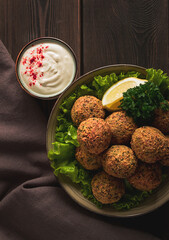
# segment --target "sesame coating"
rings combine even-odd
[[[77,131],[77,139],[80,144],[81,147],[91,153],[95,154],[99,154],[105,150],[106,149],[107,149],[110,143],[112,134],[111,133],[109,126],[103,119],[97,118],[89,118],[81,123],[78,128]]]
[[[114,112],[105,119],[105,120],[109,125],[112,132],[112,144],[120,144],[129,145],[130,141],[131,141],[131,137],[135,130],[136,130],[137,126],[134,122],[132,118],[126,115],[127,114],[123,111],[117,111],[119,112]]]
[[[85,151],[79,147],[77,149],[76,147],[76,152],[75,156],[77,160],[85,169],[90,170],[95,170],[99,169],[102,165],[101,162],[102,158],[102,154],[97,155],[90,153],[86,151]]]
[[[160,160],[164,157],[167,150],[168,141],[162,133],[157,129],[152,127],[146,126],[142,127],[141,127],[135,130],[134,134],[132,136],[131,145],[132,149],[135,153],[138,158],[143,161],[148,163],[152,163],[156,162]]]
[[[119,201],[124,194],[125,192],[124,184],[122,180],[109,175],[103,171],[98,173],[93,177],[91,184],[93,194],[97,200],[104,204],[110,204]]]
[[[100,100],[93,96],[83,96],[79,98],[75,101],[75,102],[71,110],[71,117],[73,122],[77,127],[83,121],[89,118],[96,117],[96,118],[100,118],[104,119],[105,117],[105,112],[103,108],[102,103]]]
[[[122,178],[126,178],[130,176],[135,172],[137,165],[137,160],[132,149],[124,145],[114,145],[111,147],[105,152],[104,157],[102,161],[102,163],[104,171],[111,175],[115,177]]]
[[[138,166],[135,172],[132,176],[127,179],[130,184],[135,188],[142,191],[149,191],[154,189],[158,187],[160,184],[162,180],[162,174],[161,167],[159,163],[148,164],[143,162],[139,162]]]

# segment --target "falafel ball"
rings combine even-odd
[[[95,170],[99,169],[102,165],[101,162],[102,158],[102,154],[96,155],[83,150],[82,148],[78,147],[77,149],[76,147],[76,152],[75,156],[77,160],[85,169],[90,170]]]
[[[98,173],[93,177],[93,178],[91,182],[92,190],[94,197],[100,202],[104,204],[110,204],[119,201],[122,196],[124,195],[125,191],[125,189],[124,184],[122,179],[119,179],[109,175],[103,171]]]
[[[131,137],[135,130],[136,130],[137,126],[131,117],[127,116],[125,111],[117,111],[119,112],[114,112],[105,119],[105,120],[109,125],[112,132],[112,144],[130,145],[129,144],[131,140]]]
[[[131,146],[132,149],[135,153],[138,158],[144,162],[151,163],[153,163],[160,160],[165,156],[167,149],[168,141],[166,137],[157,129],[153,127],[145,126],[144,126],[135,130],[134,134],[132,135]]]
[[[103,108],[101,100],[100,100],[93,96],[81,96],[83,97],[79,97],[75,102],[71,110],[71,117],[73,122],[77,127],[83,121],[89,118],[96,117],[96,118],[100,118],[104,119],[105,117],[105,111]]]
[[[166,151],[163,157],[160,162],[163,166],[169,166],[169,136],[165,136],[168,141],[168,143]]]
[[[148,164],[143,162],[139,162],[138,166],[135,172],[132,176],[127,179],[130,184],[135,188],[142,191],[149,191],[154,189],[158,187],[160,184],[162,180],[162,171],[159,163]]]
[[[106,149],[107,149],[110,143],[112,134],[111,133],[109,126],[103,119],[99,118],[89,118],[81,123],[78,128],[77,131],[77,139],[83,149],[91,153],[95,154],[99,154],[105,150]]]
[[[160,108],[158,108],[157,110],[156,108],[155,115],[152,125],[153,126],[158,129],[164,134],[169,134],[169,110],[165,111],[164,111]],[[169,104],[169,101],[168,102]]]
[[[105,152],[104,157],[102,161],[102,163],[104,171],[108,173],[108,174],[118,178],[126,178],[130,176],[135,172],[137,165],[137,158],[136,158],[132,149],[124,145],[114,145],[111,147]]]

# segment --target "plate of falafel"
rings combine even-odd
[[[144,214],[154,210],[169,200],[169,184],[168,177],[169,155],[169,142],[167,134],[169,134],[169,111],[167,99],[167,92],[160,91],[160,86],[154,86],[153,79],[157,79],[155,70],[146,72],[145,68],[133,65],[113,65],[100,68],[86,74],[75,81],[58,99],[53,108],[48,122],[47,135],[47,146],[48,156],[55,175],[57,176],[62,186],[69,195],[79,204],[89,210],[103,215],[121,217],[129,217]],[[116,111],[109,111],[103,107],[102,100],[104,94],[112,85],[129,77],[134,77],[144,79],[148,78],[149,83],[140,89],[139,87],[133,88],[133,92],[129,92],[128,95],[123,95],[124,100]],[[164,82],[166,78],[166,75],[160,72]],[[166,110],[160,107],[166,105]]]

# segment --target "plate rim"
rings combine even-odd
[[[85,200],[83,201],[89,201],[91,205],[95,207],[95,210],[92,209],[92,207],[88,207],[83,203],[79,201],[75,197],[73,193],[76,193],[71,189],[74,187],[69,187],[67,183],[63,181],[64,177],[60,174],[57,178],[58,178],[60,184],[68,195],[79,205],[84,208],[90,211],[100,215],[110,217],[127,218],[136,217],[144,215],[149,213],[157,209],[166,203],[169,199],[169,188],[168,191],[163,198],[153,204],[150,205],[149,208],[145,208],[144,211],[140,212],[139,211],[134,213],[128,214],[127,213],[128,211],[109,212],[105,212],[98,208],[91,202],[87,199],[80,193],[82,198]],[[51,111],[48,121],[47,125],[46,140],[46,146],[47,154],[50,149],[49,148],[49,130],[50,124],[52,120],[52,116],[54,116],[54,112],[56,111],[58,103],[65,97],[65,93],[69,91],[70,88],[73,88],[74,84],[76,86],[79,81],[85,77],[89,76],[101,70],[109,70],[112,68],[124,68],[128,71],[130,71],[131,70],[127,70],[128,67],[132,68],[136,68],[140,70],[140,72],[145,72],[146,74],[146,68],[141,66],[130,64],[114,64],[112,65],[106,65],[92,70],[86,73],[79,77],[59,96],[54,105]],[[76,185],[77,184],[73,183],[70,179],[70,181],[72,185]],[[133,208],[137,210],[137,207]],[[137,71],[135,70],[133,69],[133,71]],[[119,213],[123,213],[122,215]],[[69,94],[70,93],[66,94],[69,95]],[[77,198],[77,193],[76,196]],[[79,200],[79,195],[78,198]]]

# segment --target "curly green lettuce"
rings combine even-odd
[[[147,80],[154,83],[160,90],[165,99],[169,100],[169,76],[168,78],[167,73],[165,73],[160,69],[156,70],[156,69],[151,68],[146,70],[147,73],[146,78]]]

